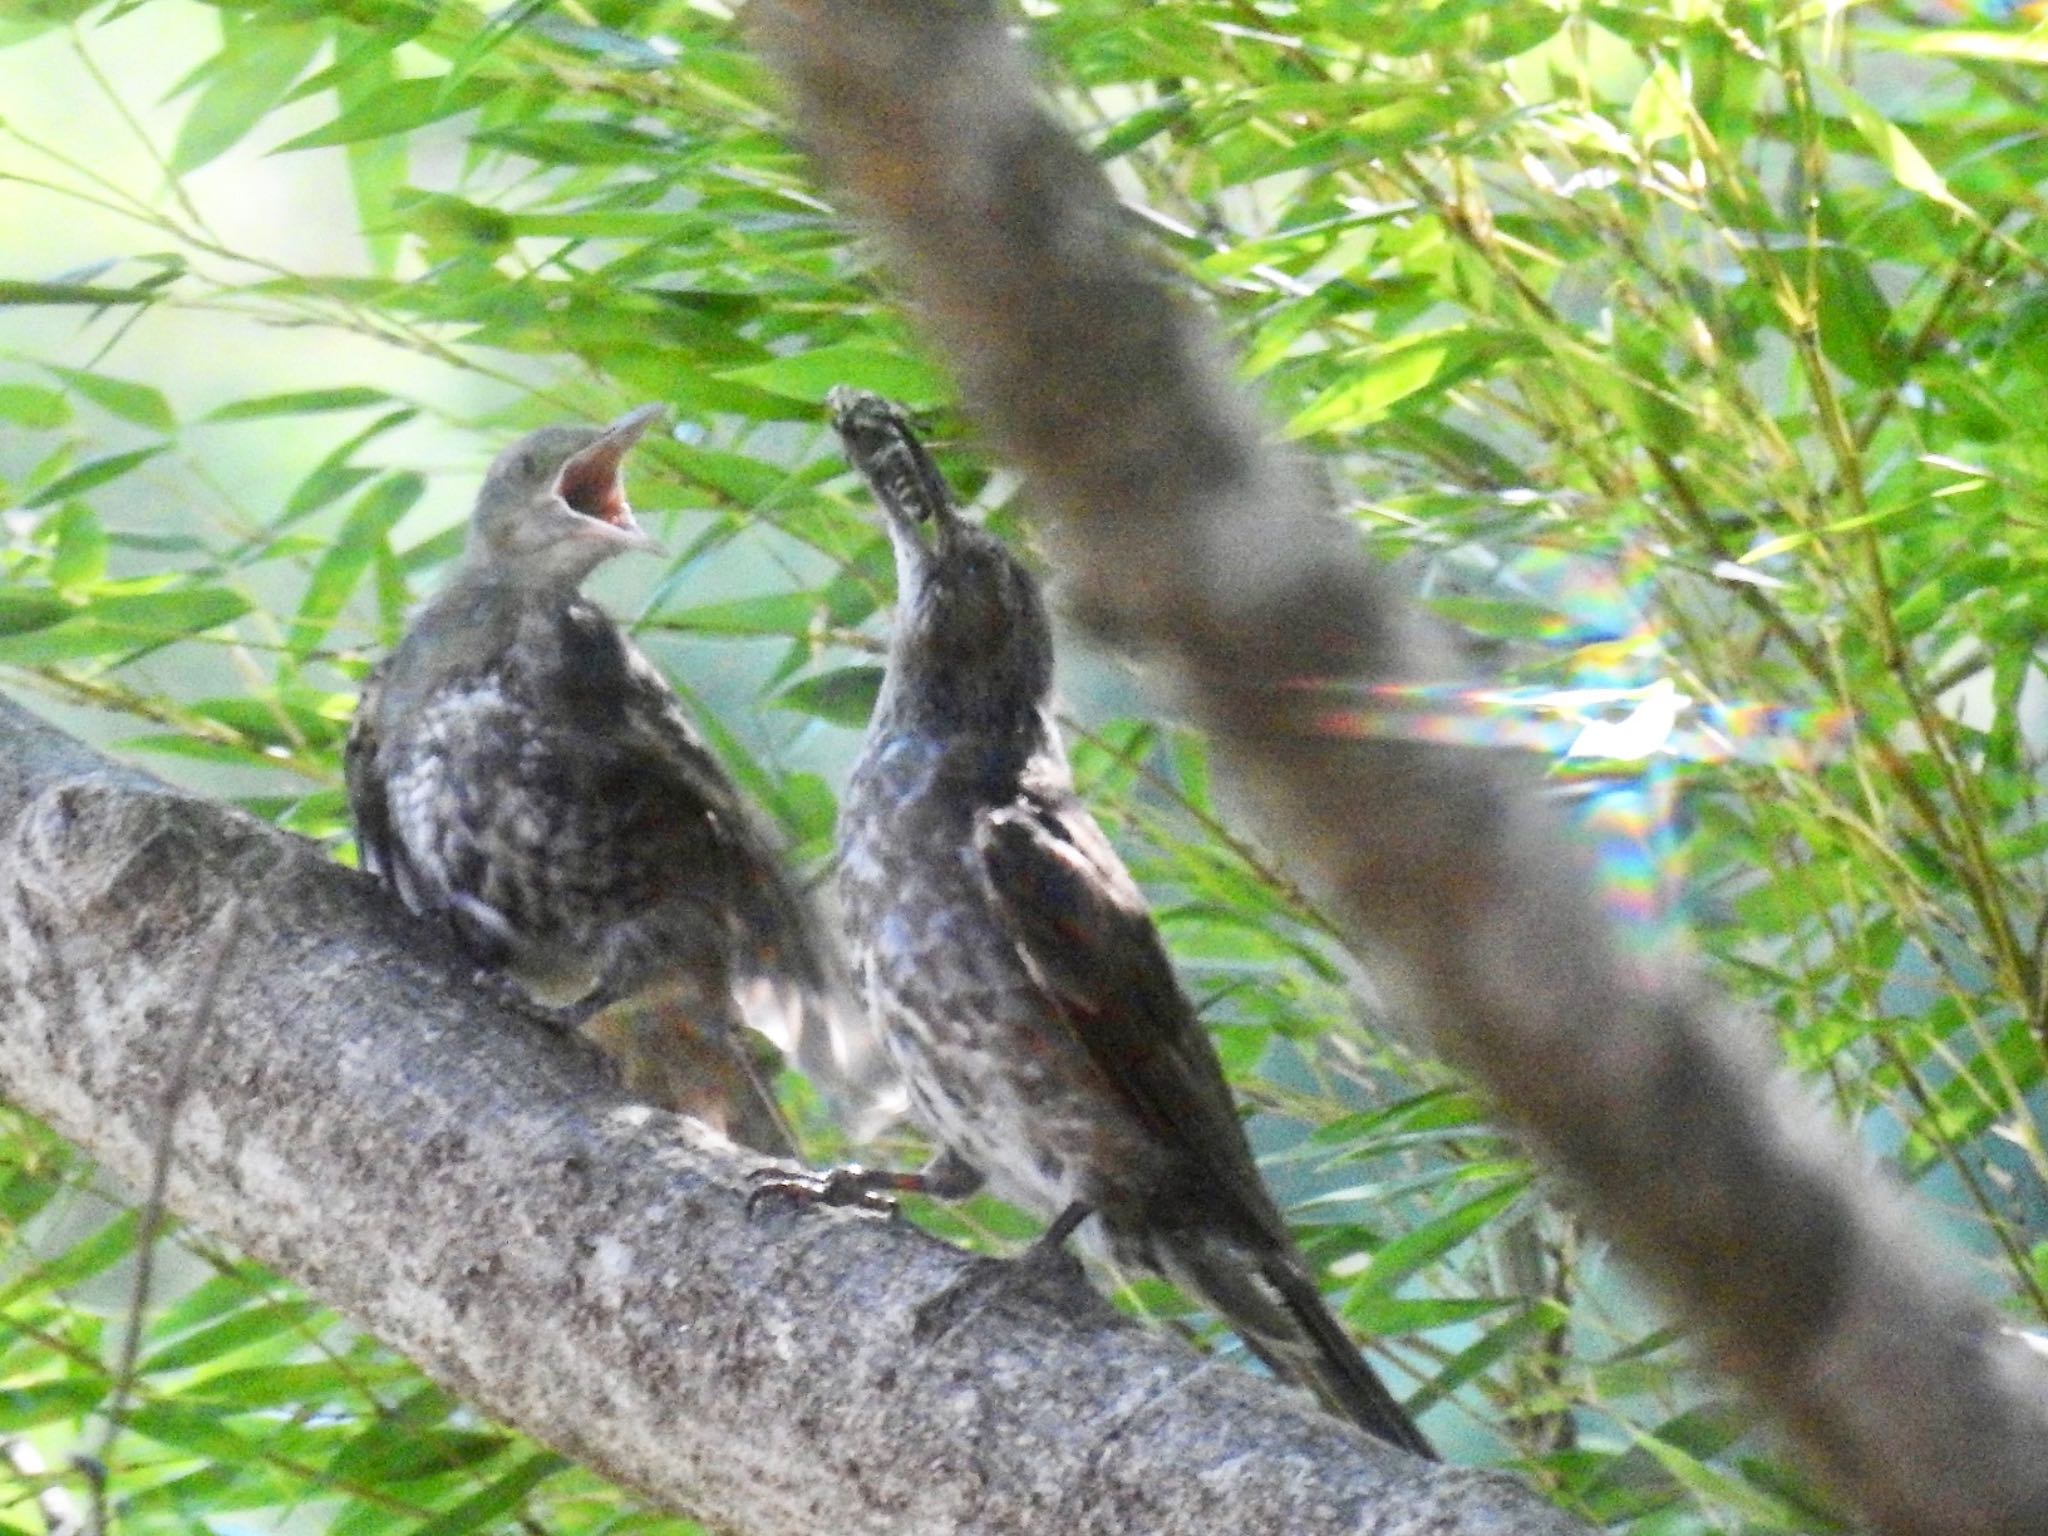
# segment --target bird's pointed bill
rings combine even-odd
[[[591,532],[623,544],[629,548],[659,554],[661,545],[641,528],[626,497],[622,472],[624,459],[652,423],[661,418],[665,408],[656,403],[636,409],[609,425],[595,441],[569,458],[558,472],[555,489],[563,502],[596,525]]]
[[[867,479],[890,519],[891,532],[921,545],[916,528],[930,524],[942,548],[956,518],[949,490],[901,407],[878,395],[838,385],[827,394],[828,406],[850,464]]]

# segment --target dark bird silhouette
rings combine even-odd
[[[898,408],[872,395],[840,390],[832,399],[838,433],[885,511],[900,584],[887,673],[840,815],[840,883],[853,969],[908,1086],[911,1109],[942,1149],[921,1176],[848,1170],[802,1186],[802,1197],[856,1202],[882,1189],[916,1189],[955,1199],[981,1186],[1053,1221],[1044,1241],[1057,1244],[1092,1214],[1118,1262],[1163,1273],[1220,1313],[1277,1373],[1310,1386],[1331,1408],[1372,1434],[1424,1457],[1435,1453],[1329,1312],[1258,1173],[1215,1050],[1178,983],[1138,888],[1076,793],[1049,707],[1053,665],[1049,624],[1036,581],[997,539],[961,519],[939,474]]]
[[[659,671],[579,588],[595,567],[622,553],[659,549],[636,522],[623,490],[622,461],[661,408],[648,406],[604,428],[545,427],[507,448],[491,466],[475,504],[465,551],[445,586],[414,615],[401,644],[366,685],[346,746],[346,780],[361,862],[418,915],[445,920],[470,954],[552,1018],[585,1026],[637,1096],[708,1119],[765,1151],[787,1152],[788,1135],[754,1068],[750,1040],[729,1025],[745,1021],[798,1055],[841,1029],[845,995],[834,951],[821,941],[805,900]]]

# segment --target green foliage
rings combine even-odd
[[[1696,941],[1873,1148],[1926,1187],[2017,1321],[2046,1315],[2048,825],[2040,812],[2048,304],[2040,191],[2048,168],[2048,49],[2037,35],[1899,5],[1804,10],[1727,0],[1602,4],[1075,0],[1027,8],[1056,94],[1179,279],[1216,311],[1283,431],[1322,459],[1360,531],[1473,637],[1473,673],[1546,686],[1668,678],[1696,704],[1777,706],[1726,761],[1678,761],[1657,782],[1682,794],[1670,839],[1609,847],[1689,886]],[[941,405],[947,389],[784,135],[765,77],[715,3],[478,8],[416,0],[49,3],[0,20],[0,170],[16,267],[0,288],[0,680],[181,777],[346,851],[337,753],[358,680],[459,546],[463,501],[493,447],[524,426],[666,400],[681,428],[635,457],[633,495],[673,553],[606,593],[675,675],[736,771],[814,861],[868,700],[891,580],[883,540],[833,459],[816,402],[836,382]],[[1140,720],[1112,670],[1070,654],[1077,769],[1150,892],[1327,1285],[1456,1458],[1511,1461],[1587,1517],[1646,1535],[1839,1529],[1815,1494],[1705,1381],[1575,1222],[1542,1204],[1473,1101],[1359,1015],[1351,967],[1310,902],[1223,818],[1198,741]],[[574,1531],[662,1523],[592,1477],[484,1424],[336,1319],[189,1233],[161,1238],[149,1297],[132,1281],[140,1226],[34,1126],[9,1121],[3,1141],[0,1432],[30,1436],[56,1465],[105,1450],[108,1502],[132,1532],[261,1519],[340,1532]],[[940,417],[945,467],[1010,532],[1007,490]],[[1013,1243],[1030,1225],[988,1203],[920,1213],[948,1236]],[[1184,1317],[1183,1301],[1145,1280],[1129,1303]],[[32,110],[41,78],[60,81],[65,123]],[[121,1371],[124,1320],[142,1308],[134,1369]]]

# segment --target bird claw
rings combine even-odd
[[[896,1187],[898,1176],[851,1164],[824,1170],[791,1171],[774,1167],[755,1168],[747,1177],[754,1187],[748,1194],[745,1213],[751,1219],[764,1201],[778,1197],[800,1208],[817,1205],[862,1209],[890,1215],[897,1214],[897,1201],[885,1191]]]

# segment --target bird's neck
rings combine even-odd
[[[492,665],[510,649],[537,634],[550,635],[559,627],[560,617],[581,600],[574,582],[539,583],[509,578],[500,567],[464,561],[412,619],[401,655],[406,661],[390,684],[399,691],[430,690],[438,679]]]
[[[582,585],[602,559],[594,560],[582,549],[559,547],[519,560],[467,550],[452,574],[448,588],[467,597],[515,607],[562,608],[577,599]]]
[[[912,742],[934,758],[939,771],[949,778],[965,776],[994,789],[1013,789],[1029,778],[1065,772],[1064,754],[1048,696],[1038,692],[991,689],[983,679],[908,676],[893,666],[885,681],[870,730],[869,753],[874,754],[894,742]]]

